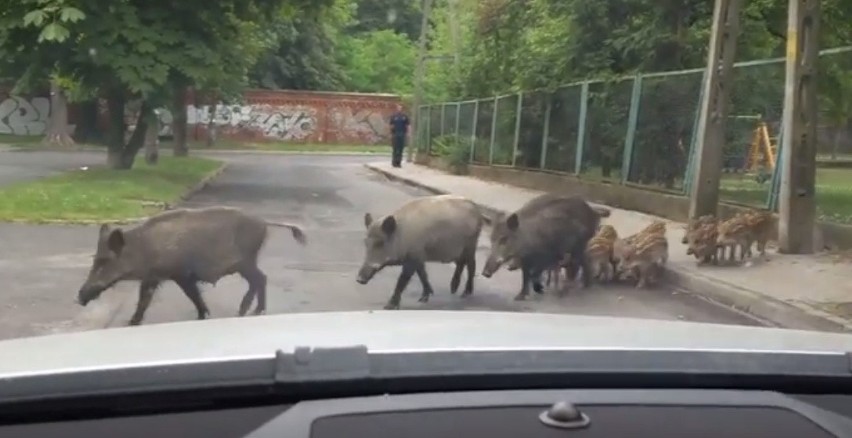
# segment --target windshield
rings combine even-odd
[[[852,326],[849,257],[852,227],[852,1],[822,1],[822,12],[802,11],[820,25],[788,33],[788,2],[752,2],[714,17],[713,2],[616,0],[437,0],[213,1],[169,5],[133,0],[103,4],[88,0],[8,1],[0,10],[0,95],[0,340],[129,327],[132,331],[166,323],[215,325],[219,320],[344,311],[431,312],[438,322],[444,310],[566,315],[554,330],[569,333],[573,315],[654,320],[841,332]]]

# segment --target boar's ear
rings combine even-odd
[[[108,248],[116,254],[120,254],[125,244],[124,233],[119,229],[114,229],[109,235],[107,242]]]
[[[102,224],[99,230],[99,235],[102,236],[106,235],[109,230],[109,225],[105,223],[103,224]]]
[[[506,223],[509,229],[513,231],[517,229],[519,225],[519,219],[517,215],[513,213],[506,219]]]
[[[372,216],[369,212],[365,214],[364,218],[364,222],[365,228],[369,228],[373,221],[373,217]]]
[[[381,227],[385,234],[389,235],[393,234],[397,227],[397,223],[394,217],[391,215],[385,218],[382,223]]]

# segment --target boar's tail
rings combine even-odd
[[[592,206],[592,208],[601,218],[605,218],[610,216],[611,214],[611,210],[607,208],[602,207]]]
[[[272,226],[286,228],[290,229],[292,233],[293,238],[299,243],[306,246],[307,240],[306,235],[300,227],[296,225],[288,223],[280,222],[276,222],[266,221],[267,225]]]

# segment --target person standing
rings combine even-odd
[[[392,167],[401,167],[402,157],[409,126],[410,122],[409,117],[403,112],[403,108],[401,104],[397,104],[394,112],[389,119],[389,124],[391,136],[392,154]]]

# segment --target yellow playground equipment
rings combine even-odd
[[[771,173],[775,168],[777,160],[777,138],[773,139],[770,135],[766,122],[759,118],[758,119],[757,127],[754,129],[749,151],[745,163],[744,170],[748,173],[756,172],[761,173],[767,172]]]

